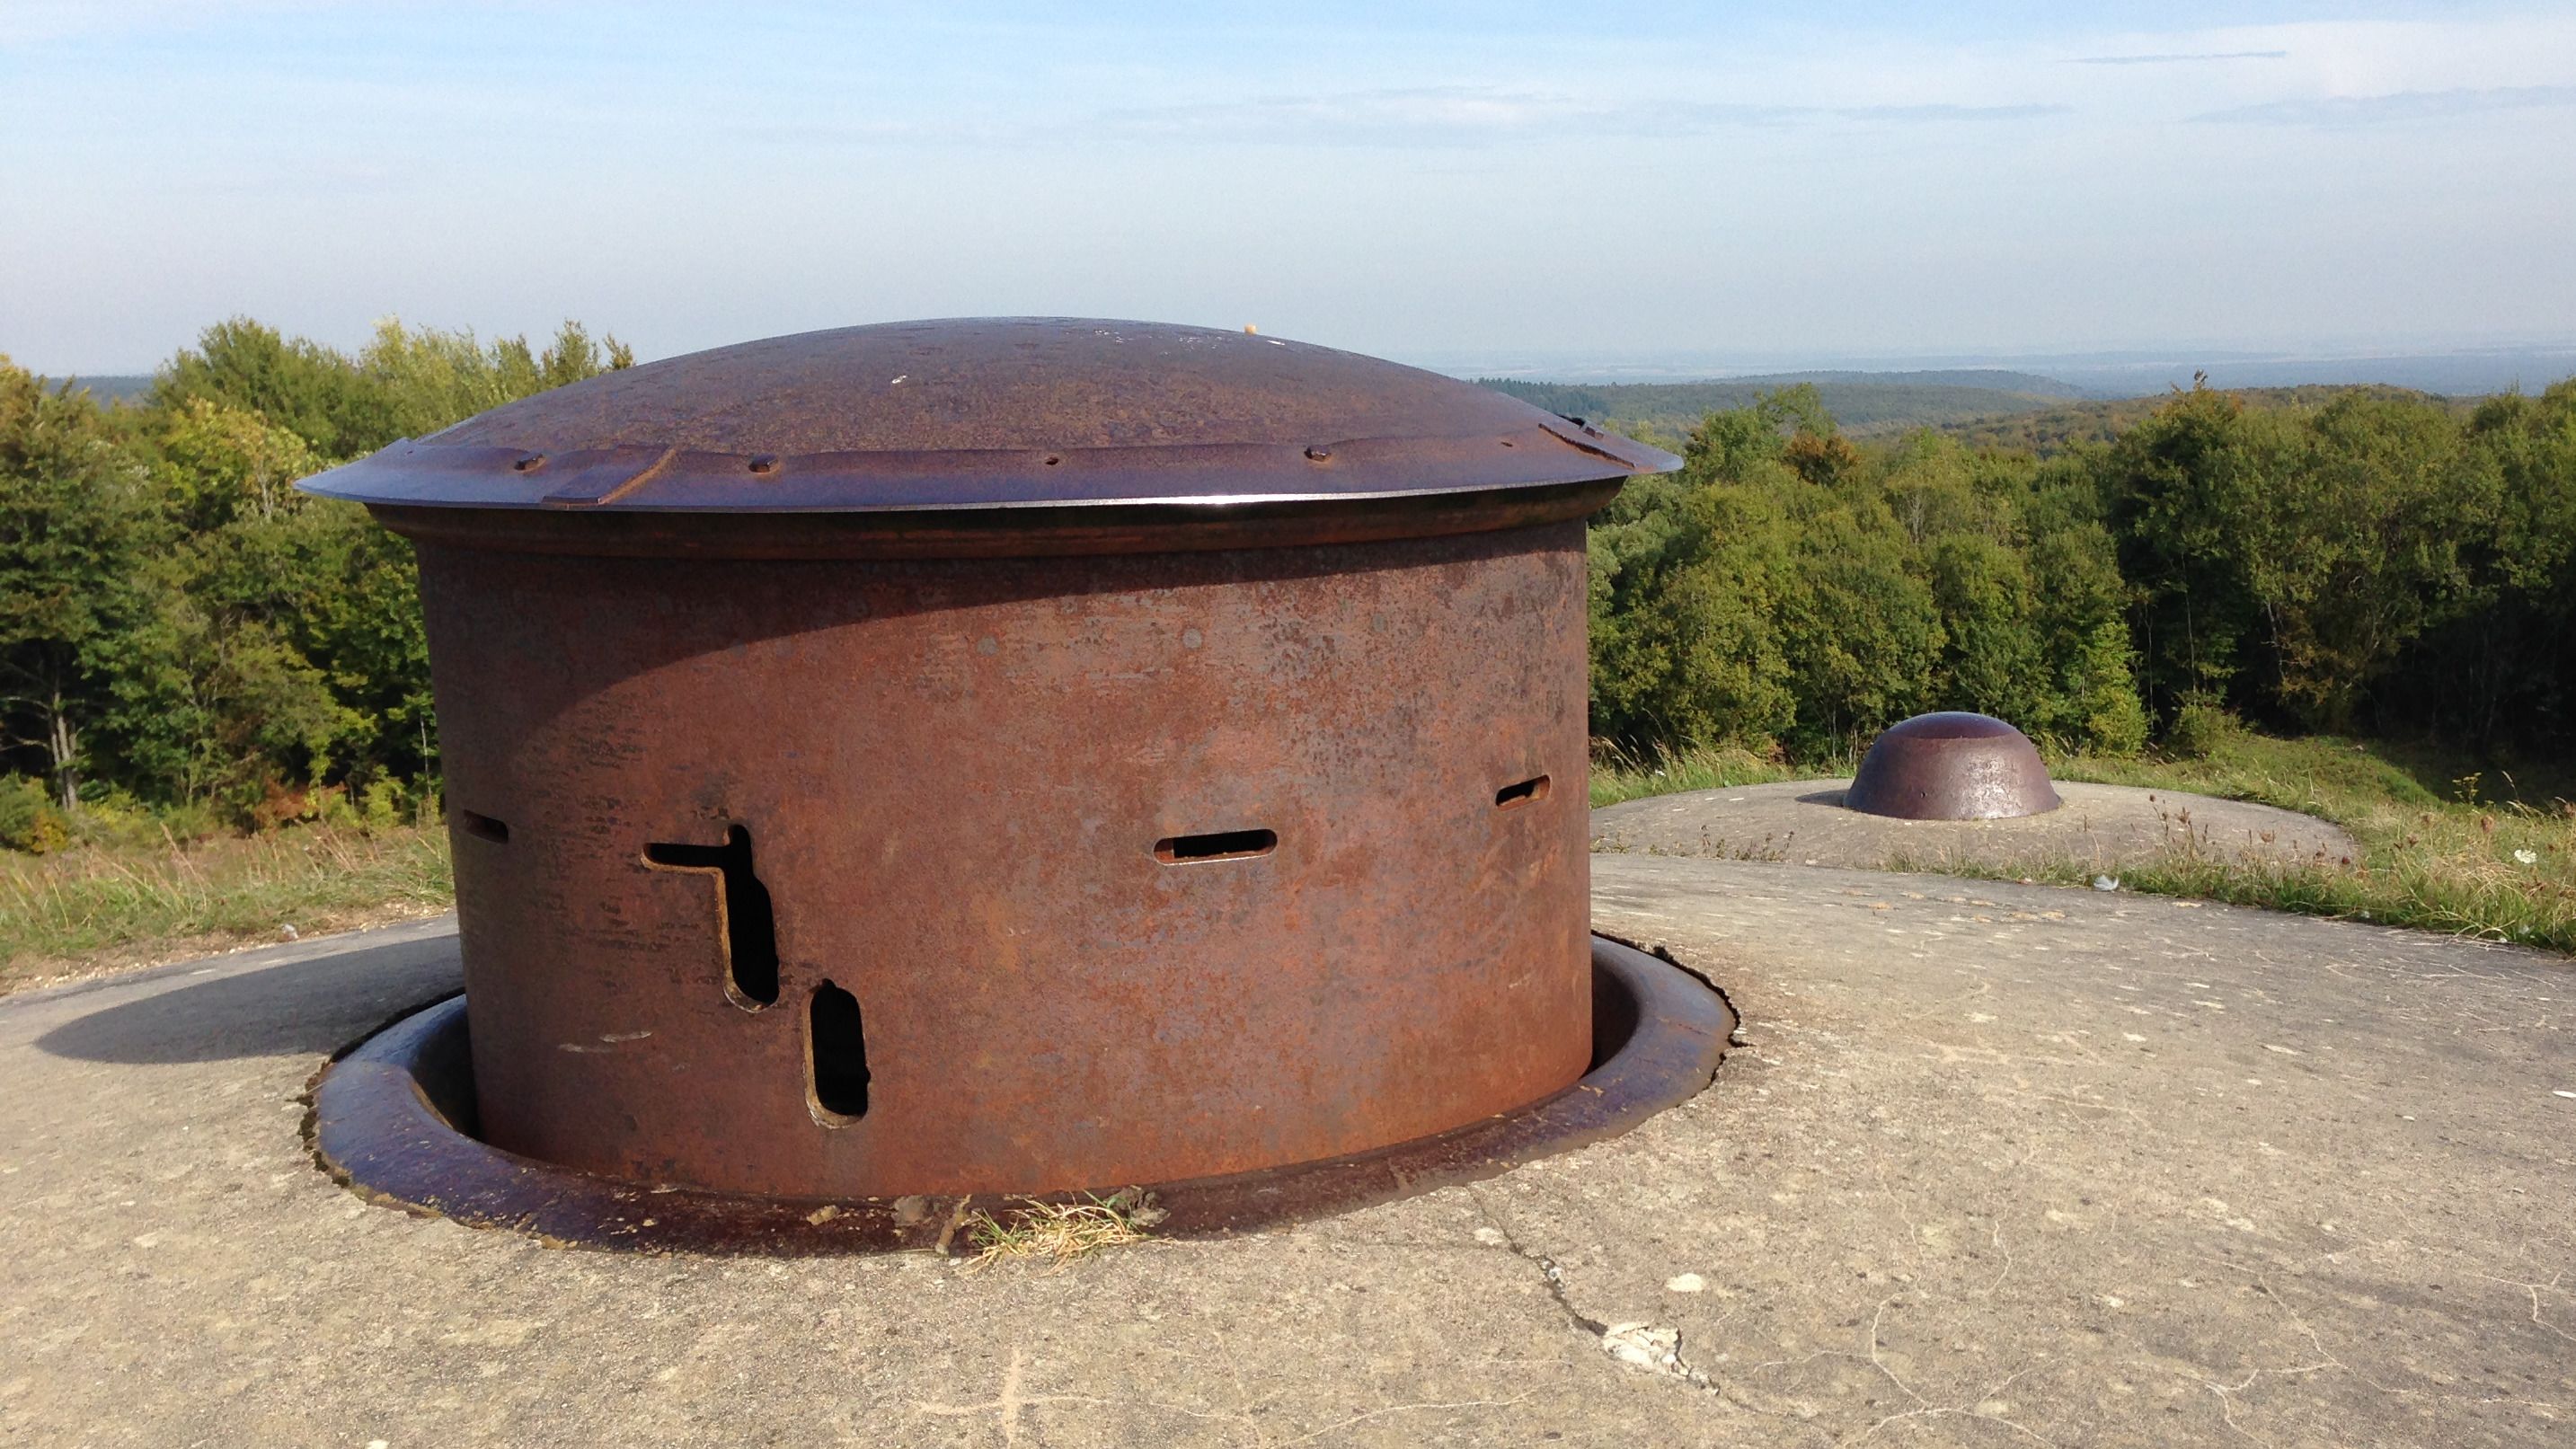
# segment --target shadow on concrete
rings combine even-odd
[[[59,1057],[114,1063],[184,1063],[279,1055],[327,1055],[400,1012],[462,988],[456,937],[440,937],[365,945],[264,968],[239,971],[138,997],[122,991],[102,991],[100,1008],[51,1030],[35,1040],[37,1048]]]
[[[1843,805],[1847,794],[1847,788],[1839,787],[1795,796],[1797,803],[1839,807]]]

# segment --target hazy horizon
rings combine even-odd
[[[2020,378],[2034,377],[2069,386],[2077,396],[2112,398],[2152,395],[2204,380],[2220,388],[2257,388],[2320,384],[2381,384],[2457,396],[2536,391],[2576,373],[2576,345],[2508,345],[2411,354],[2386,350],[2237,351],[2186,347],[2078,354],[1901,354],[1745,356],[1714,352],[1418,355],[1396,359],[1458,377],[1583,385],[1757,382],[1792,378],[1988,386],[2009,392],[2021,389]],[[71,374],[109,398],[134,396],[151,385],[153,368]]]
[[[1645,369],[1680,356],[1791,371],[1867,358],[2028,359],[2143,353],[2413,355],[2576,346],[2576,15],[2533,5],[2112,4],[2071,19],[2057,6],[1990,0],[1929,16],[1887,0],[1854,0],[1829,24],[1735,7],[1315,4],[1290,15],[1207,6],[1109,5],[1073,23],[1040,6],[700,9],[34,3],[0,10],[0,184],[18,203],[0,212],[0,352],[49,375],[144,372],[233,314],[350,348],[382,317],[491,335],[542,334],[568,316],[617,333],[648,359],[780,332],[910,317],[1008,313],[1099,315],[1239,326],[1461,371],[1547,357]]]

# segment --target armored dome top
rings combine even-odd
[[[1980,713],[1961,711],[1942,711],[1912,716],[1893,725],[1883,732],[1881,738],[1901,740],[2022,740],[2023,733],[2003,720]]]
[[[1847,808],[1864,813],[1913,820],[1996,820],[2047,813],[2063,804],[2033,743],[2019,730],[2000,719],[1978,713],[1949,711],[1914,716],[1885,729],[1868,749],[1843,800]]]
[[[1678,467],[1677,458],[1469,383],[1371,357],[1244,332],[1115,321],[1015,317],[908,322],[820,331],[734,345],[612,372],[504,406],[305,481],[308,491],[386,507],[657,513],[872,512],[1123,504],[1210,505],[1402,498],[1602,481]]]

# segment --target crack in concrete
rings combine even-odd
[[[1497,1215],[1486,1193],[1479,1188],[1471,1187],[1467,1190],[1477,1205],[1484,1224],[1501,1237],[1503,1247],[1537,1267],[1550,1298],[1575,1326],[1597,1338],[1607,1332],[1608,1324],[1584,1314],[1571,1301],[1564,1283],[1562,1271],[1553,1259],[1529,1249]]]
[[[1880,1298],[1872,1314],[1863,1351],[1844,1349],[1821,1349],[1795,1360],[1774,1360],[1749,1366],[1743,1373],[1749,1375],[1776,1368],[1798,1368],[1828,1357],[1867,1364],[1915,1406],[1882,1416],[1838,1443],[1856,1445],[1866,1442],[1891,1425],[1913,1420],[1959,1417],[2004,1429],[2018,1436],[2057,1449],[2056,1441],[1990,1407],[2013,1383],[2037,1369],[2038,1364],[2025,1364],[1956,1403],[1936,1403],[1922,1394],[1887,1362],[1882,1353],[1882,1331],[1889,1308],[1924,1301],[1927,1295],[1902,1291]],[[1756,1400],[1750,1393],[1738,1390],[1726,1393],[1729,1402],[1770,1418],[1801,1418],[1805,1417]]]
[[[2174,1375],[2197,1384],[2218,1400],[2222,1423],[2232,1434],[2271,1449],[2274,1442],[2238,1421],[2236,1415],[2240,1400],[2265,1378],[2286,1379],[2321,1374],[2340,1374],[2375,1392],[2397,1398],[2425,1398],[2436,1402],[2478,1405],[2506,1404],[2537,1410],[2552,1417],[2564,1411],[2564,1405],[2507,1394],[2469,1395],[2385,1383],[2355,1367],[2328,1347],[2318,1329],[2274,1288],[2259,1270],[2218,1262],[2215,1267],[2244,1276],[2247,1290],[2276,1308],[2311,1346],[2315,1361],[2251,1368],[2240,1382],[2229,1383],[2191,1365],[2159,1359],[2129,1359],[2133,1366]],[[2530,1288],[2553,1285],[2532,1285],[2473,1272],[2477,1276],[2502,1285]],[[2543,1322],[2539,1326],[2556,1331],[2554,1326]],[[2536,1313],[2538,1294],[2533,1292]]]
[[[1954,1405],[1932,1405],[1917,1401],[1923,1406],[1882,1417],[1846,1442],[1853,1445],[1864,1443],[1888,1425],[1910,1420],[1952,1417],[1967,1417],[1979,1423],[1999,1426],[2051,1449],[2058,1449],[2057,1442],[1999,1413],[1987,1412],[1981,1406],[1998,1398],[2015,1381],[2033,1370],[2025,1367],[1985,1387],[1965,1402]]]
[[[2542,1291],[2565,1295],[2566,1291],[2562,1286],[2566,1275],[2564,1270],[2545,1284],[2502,1278],[2480,1272],[2476,1275],[2495,1284],[2523,1289],[2529,1297],[2531,1307],[2529,1321],[2536,1326],[2572,1343],[2576,1343],[2576,1335],[2549,1322],[2542,1317],[2543,1307],[2541,1296]]]
[[[1549,1297],[1570,1323],[1593,1339],[1595,1346],[1617,1362],[1712,1393],[1723,1392],[1711,1376],[1682,1358],[1680,1330],[1638,1321],[1612,1323],[1586,1314],[1574,1303],[1561,1266],[1551,1257],[1527,1247],[1497,1213],[1485,1191],[1469,1188],[1485,1225],[1502,1239],[1500,1245],[1537,1268]]]
[[[1481,1398],[1387,1404],[1343,1417],[1292,1438],[1277,1439],[1255,1415],[1268,1406],[1260,1403],[1248,1410],[1207,1409],[1158,1398],[1109,1398],[1077,1393],[1032,1393],[1027,1390],[1028,1356],[1022,1345],[1012,1345],[995,1397],[968,1405],[917,1399],[910,1405],[917,1416],[940,1419],[975,1419],[991,1414],[1004,1449],[1019,1449],[1033,1432],[1041,1444],[1046,1440],[1031,1411],[1063,1407],[1110,1409],[1141,1407],[1196,1419],[1231,1423],[1267,1449],[1290,1449],[1328,1439],[1354,1426],[1401,1414],[1517,1406],[1532,1396],[1528,1391],[1507,1399]],[[845,1442],[865,1442],[844,1433]]]

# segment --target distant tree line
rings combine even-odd
[[[2576,740],[2576,379],[2534,397],[2500,396],[2473,407],[2381,389],[2343,393],[2320,405],[2255,408],[2206,387],[2175,395],[2104,442],[2073,445],[2044,458],[1925,432],[1870,447],[1843,438],[1810,389],[1791,389],[1707,418],[1690,436],[1681,473],[1634,482],[1591,531],[1594,730],[1633,750],[1726,742],[1814,757],[1849,751],[1894,719],[1937,707],[1993,712],[2067,748],[2131,751],[2190,706],[2227,710],[2281,730],[2434,734],[2476,751],[2563,751]]]
[[[0,357],[0,764],[0,840],[41,843],[72,812],[180,806],[206,820],[258,826],[334,808],[386,815],[435,786],[437,764],[421,618],[409,545],[372,524],[361,508],[297,493],[296,479],[518,397],[631,363],[627,348],[568,323],[543,347],[386,323],[354,357],[239,319],[216,326],[164,368],[142,404],[102,408],[75,386],[48,386]]]
[[[1893,720],[1935,707],[1989,711],[2070,749],[2130,752],[2195,705],[2295,731],[2430,732],[2480,752],[2562,750],[2576,743],[2576,379],[2534,397],[2502,396],[2473,407],[2378,389],[2255,407],[2207,388],[2177,394],[2098,441],[2073,441],[2044,455],[1921,431],[1884,443],[1846,438],[1810,385],[1707,414],[1688,435],[1683,471],[1633,482],[1590,531],[1594,733],[1635,751],[1727,743],[1817,760],[1850,751]],[[0,844],[57,842],[73,820],[116,814],[251,828],[335,812],[382,820],[433,796],[439,764],[411,549],[354,507],[297,493],[297,478],[508,401],[631,363],[627,349],[569,322],[544,346],[387,324],[353,356],[238,320],[216,326],[164,368],[141,403],[108,407],[0,361]]]

